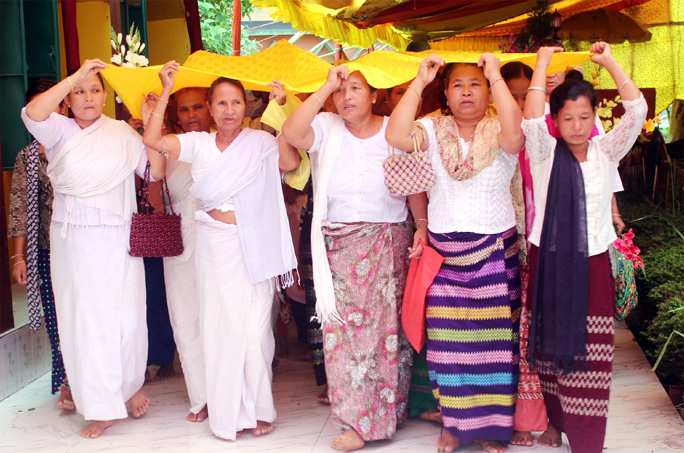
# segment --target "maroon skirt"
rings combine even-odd
[[[572,451],[586,453],[602,452],[605,435],[614,351],[615,284],[612,274],[608,252],[589,257],[589,286],[587,320],[587,369],[566,374],[561,371],[553,372],[550,361],[537,363],[541,387],[550,423],[559,430],[566,433]],[[533,292],[538,260],[538,247],[532,245],[529,256],[530,274],[528,300],[533,300]]]

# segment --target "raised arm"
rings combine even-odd
[[[537,59],[533,74],[526,98],[524,110],[524,119],[534,119],[543,117],[545,114],[546,88],[546,73],[552,57],[553,53],[563,51],[562,47],[541,47],[537,53]]]
[[[516,154],[520,152],[524,146],[525,142],[525,137],[521,128],[522,114],[517,103],[511,94],[506,83],[501,75],[499,58],[490,53],[483,53],[478,61],[478,66],[482,67],[485,76],[488,80],[490,84],[490,90],[497,112],[500,124],[500,131],[498,135],[499,146],[505,151],[512,154]]]
[[[641,93],[636,85],[619,64],[612,54],[612,50],[609,44],[605,42],[597,42],[592,45],[591,50],[592,54],[590,58],[592,62],[600,65],[606,68],[616,84],[618,88],[618,92],[623,100],[630,101],[638,99]]]
[[[339,86],[342,81],[348,77],[348,67],[343,65],[331,67],[326,81],[322,87],[306,99],[290,116],[283,125],[282,134],[288,143],[299,149],[308,150],[313,146],[315,135],[311,124],[325,101]]]
[[[143,119],[146,124],[145,131],[143,135],[143,142],[147,147],[148,151],[152,150],[159,153],[168,152],[168,157],[178,159],[180,152],[180,141],[173,135],[162,136],[162,128],[165,111],[175,83],[174,74],[179,72],[179,64],[174,61],[168,61],[159,72],[159,76],[162,83],[162,92],[155,102],[147,98],[143,102]],[[148,158],[152,154],[148,152]]]
[[[28,104],[26,108],[26,113],[29,118],[34,121],[41,122],[47,119],[64,100],[66,96],[70,94],[74,87],[79,84],[88,79],[107,67],[105,63],[98,59],[86,60],[76,73],[67,77],[48,90],[34,97]]]
[[[424,150],[429,146],[429,140],[426,135],[422,133],[414,123],[416,112],[418,105],[421,100],[422,92],[427,85],[433,81],[439,70],[444,64],[444,60],[440,57],[433,54],[421,61],[417,75],[413,82],[412,82],[391,114],[386,130],[386,139],[388,143],[398,149],[408,152],[413,151],[412,133],[416,135],[419,141],[420,148]]]
[[[300,162],[300,156],[296,148],[295,148],[286,141],[284,137],[280,134],[277,139],[278,143],[279,151],[279,167],[282,172],[292,171],[298,167]]]

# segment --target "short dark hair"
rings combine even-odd
[[[588,82],[584,80],[579,80],[573,78],[567,79],[560,85],[554,89],[550,96],[550,111],[552,118],[556,117],[565,104],[566,100],[572,100],[574,101],[583,96],[588,98],[592,109],[596,109],[598,104],[597,97],[593,86]]]
[[[451,63],[447,64],[445,68],[443,77],[444,83],[444,87],[448,89],[449,81],[451,74],[455,68],[462,66],[467,66],[474,67],[479,69],[483,72],[483,76],[489,88],[489,80],[484,76],[484,72],[482,68],[477,65],[477,63],[465,63],[459,62],[457,63]]]
[[[575,69],[572,69],[566,72],[565,80],[584,80],[584,78],[583,74],[579,71]]]
[[[58,83],[48,78],[39,78],[30,84],[25,94],[25,100],[27,105],[35,96],[49,90]]]
[[[531,80],[533,73],[533,71],[531,67],[521,62],[517,61],[513,61],[505,64],[501,67],[501,75],[505,82],[521,78],[525,78]]]
[[[103,89],[104,89],[104,83],[103,78],[100,72],[97,72],[95,75],[97,76],[100,82]],[[74,68],[70,70],[69,70],[67,74],[67,77],[72,75],[76,73],[81,68]]]
[[[241,82],[235,79],[224,77],[220,77],[213,81],[209,88],[208,95],[208,101],[210,106],[212,104],[213,96],[215,88],[220,85],[225,83],[233,86],[239,89],[242,95],[243,101],[247,101],[246,100],[245,90]]]

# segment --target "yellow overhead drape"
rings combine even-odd
[[[184,87],[199,86],[208,87],[216,78],[222,76],[240,80],[246,89],[270,91],[266,85],[276,79],[282,82],[289,93],[314,92],[324,83],[331,65],[318,57],[283,40],[268,49],[250,56],[224,56],[201,51],[194,53],[189,57],[175,76],[174,92]],[[375,51],[359,59],[345,63],[352,71],[358,70],[362,72],[369,84],[377,88],[388,88],[411,80],[417,72],[420,61],[431,52],[403,53],[387,51]],[[143,98],[148,92],[161,93],[161,86],[158,75],[161,66],[145,68],[125,68],[110,66],[101,73],[123,100],[135,118],[141,118],[140,109]],[[553,73],[581,63],[589,57],[589,51],[555,54],[548,72]],[[448,62],[477,62],[480,54],[472,52],[435,51]],[[536,54],[509,54],[498,54],[502,63],[510,61],[521,61],[533,67],[536,60]]]

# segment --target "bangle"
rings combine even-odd
[[[612,214],[613,217],[617,217],[620,218],[623,217],[619,214]]]
[[[166,148],[167,148],[167,142],[165,136],[162,135],[163,145],[162,151],[160,153],[160,157],[163,158],[167,159],[169,156],[169,154]]]
[[[315,98],[321,105],[321,107],[324,107],[324,103],[317,97],[315,93],[311,93],[313,94],[311,96]]]
[[[14,264],[13,267],[19,264],[27,262],[25,261],[21,260],[23,261],[19,261]]]
[[[414,220],[414,224],[416,228],[417,228],[420,222],[423,221],[427,223],[428,223],[428,220],[423,218],[418,218]]]
[[[421,130],[422,142],[424,144],[426,139],[425,130],[423,126],[420,122],[416,122],[414,123],[417,128]]]
[[[422,95],[416,89],[411,86],[413,85],[410,85],[407,87],[417,95],[419,99],[422,99]]]
[[[490,87],[489,87],[490,89],[498,82],[504,79],[505,78],[501,77],[497,79],[494,82],[490,83]]]
[[[633,80],[629,77],[616,89],[619,91],[631,80]]]
[[[528,93],[530,90],[535,90],[543,92],[545,94],[547,94],[547,92],[545,88],[535,86],[531,86],[527,88]]]
[[[159,113],[153,111],[149,113],[153,114],[151,115],[156,115],[163,118],[163,115]]]
[[[75,86],[71,80],[69,76],[67,76],[66,79],[69,83],[71,86],[71,90],[72,92],[75,88]]]
[[[10,257],[10,259],[12,259],[18,256],[24,256],[24,254],[16,254]]]
[[[168,100],[161,98],[162,97],[157,97],[157,100],[161,101],[167,104],[168,104]]]

